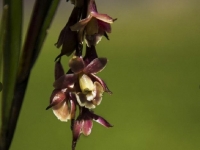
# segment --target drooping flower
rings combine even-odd
[[[79,139],[80,135],[83,134],[86,136],[90,135],[90,134],[92,130],[93,125],[93,121],[94,121],[108,128],[113,126],[103,118],[95,114],[90,110],[86,108],[82,108],[80,115],[78,117],[74,123],[73,129],[72,133],[73,132],[72,149],[73,150],[74,150],[78,139]]]
[[[106,14],[101,14],[97,12],[97,10],[96,5],[94,0],[89,0],[88,10],[87,14],[87,18],[81,20],[72,26],[70,27],[72,31],[79,31],[79,41],[82,42],[83,42],[85,36],[86,43],[88,46],[95,45],[100,41],[103,35],[108,39],[107,33],[111,33],[111,26],[110,24],[117,20],[112,18]]]
[[[68,121],[70,118],[70,112],[68,104],[69,103],[68,100],[69,102],[69,97],[67,97],[68,93],[66,93],[66,89],[61,90],[57,89],[55,89],[55,91],[54,89],[50,98],[50,104],[46,109],[52,108],[53,112],[58,119],[62,121]]]
[[[78,57],[74,57],[69,61],[69,66],[74,74],[67,74],[62,76],[57,80],[54,83],[54,87],[57,89],[62,89],[66,88],[70,89],[70,88],[73,84],[73,87],[76,92],[74,93],[78,102],[80,106],[84,106],[87,108],[94,108],[101,103],[103,92],[110,92],[106,85],[104,81],[95,75],[97,73],[104,69],[107,62],[107,58],[97,58],[92,61],[87,65],[84,62],[82,58]]]
[[[76,23],[76,22],[80,20],[81,14],[81,8],[79,7],[74,7],[74,8],[67,23],[63,29],[61,30],[57,43],[55,44],[57,48],[60,48],[62,46],[61,52],[56,58],[56,60],[62,56],[62,55],[66,55],[68,56],[72,54],[74,50],[79,48],[78,36],[77,31],[73,31],[70,29],[70,25],[71,26]]]
[[[103,35],[109,40],[107,33],[111,33],[111,25],[116,19],[112,18],[106,14],[102,14],[98,13],[95,2],[95,0],[66,0],[67,2],[69,1],[74,4],[74,8],[66,25],[60,33],[57,43],[55,44],[57,48],[62,47],[61,52],[56,58],[55,69],[55,82],[53,83],[54,89],[51,95],[50,100],[50,104],[46,109],[51,108],[56,117],[60,120],[65,122],[71,120],[71,128],[73,136],[72,145],[72,150],[75,150],[76,143],[81,134],[87,136],[91,133],[93,125],[93,121],[95,121],[106,127],[113,127],[105,119],[97,115],[92,111],[95,107],[101,103],[103,94],[104,92],[111,93],[106,84],[103,80],[96,75],[96,74],[104,69],[107,63],[107,58],[98,58],[95,46],[101,39]],[[62,55],[71,55],[75,50],[74,56],[70,59],[69,64],[69,69],[66,74],[60,62]],[[84,57],[82,56],[83,48],[83,43],[84,39],[86,43],[86,51]],[[77,108],[79,108],[79,112],[75,112]],[[75,116],[79,113],[78,117]]]
[[[74,118],[75,110],[75,104],[76,100],[74,95],[70,92],[70,89],[69,89],[65,87],[65,88],[54,89],[51,95],[50,100],[50,104],[46,109],[52,108],[53,112],[58,119],[65,122],[69,120]],[[59,61],[56,62],[55,67],[55,80],[59,79],[60,77],[64,75],[64,70],[59,59]]]
[[[75,95],[78,102],[80,106],[84,106],[87,108],[94,108],[101,103],[102,97],[105,90],[105,88],[103,88],[104,84],[101,85],[101,82],[99,82],[96,80],[92,80],[92,78],[90,77],[99,72],[104,68],[107,62],[107,59],[103,58],[97,58],[95,59],[86,66],[82,58],[77,57],[73,59],[71,59],[70,64],[69,62],[70,67],[74,73],[78,74],[79,83],[81,91],[82,92],[77,92]]]

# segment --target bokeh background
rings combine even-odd
[[[104,37],[97,47],[98,52],[100,56],[109,58],[109,62],[104,71],[98,75],[105,80],[113,93],[112,95],[104,94],[103,100],[100,106],[95,109],[95,113],[99,114],[108,120],[115,127],[108,129],[94,122],[92,133],[89,137],[81,136],[77,146],[77,150],[187,150],[200,150],[200,144],[200,66],[200,1],[196,0],[118,0],[96,0],[99,12],[108,14],[114,18],[119,18],[112,26],[112,31],[109,42]],[[44,110],[49,103],[50,94],[53,89],[52,84],[54,80],[54,59],[59,54],[59,50],[54,46],[60,31],[65,25],[73,6],[64,0],[62,0],[56,15],[41,53],[32,71],[31,77],[15,134],[10,150],[53,150],[64,149],[69,150],[71,147],[71,138],[70,123],[64,123],[59,121],[53,114],[51,110]],[[35,0],[25,0],[25,5],[24,26],[24,34],[25,34],[33,5]],[[62,61],[67,72],[69,58],[65,57]]]

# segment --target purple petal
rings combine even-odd
[[[93,74],[89,74],[89,78],[90,77],[93,79],[91,80],[97,81],[101,84],[105,92],[110,93],[108,94],[112,94],[112,93],[109,89],[104,81],[97,76]]]
[[[92,114],[92,116],[93,120],[97,122],[105,127],[114,127],[112,125],[103,118],[95,114]]]
[[[108,23],[104,22],[100,20],[98,20],[98,24],[100,29],[106,32],[111,33],[111,25]]]
[[[59,59],[55,64],[55,80],[57,80],[57,79],[65,74],[64,71],[63,67]]]
[[[93,124],[92,120],[88,119],[89,120],[84,120],[83,122],[82,131],[85,136],[88,136],[91,132],[93,125]]]
[[[100,14],[95,12],[91,12],[91,15],[97,19],[107,23],[113,23],[114,21],[115,20],[106,14]]]
[[[53,86],[57,89],[62,89],[67,88],[73,85],[76,79],[75,75],[73,74],[67,74],[62,76],[54,82]]]
[[[72,58],[69,62],[69,66],[74,73],[80,73],[84,68],[85,67],[83,59],[79,57],[74,57],[76,58]]]
[[[54,89],[51,95],[50,100],[50,104],[46,109],[46,110],[62,102],[66,97],[65,93],[62,91],[58,89]]]
[[[94,0],[89,0],[88,7],[88,11],[91,12],[92,11],[97,12],[97,9],[96,4]]]
[[[85,27],[90,20],[91,20],[92,16],[90,16],[86,18],[81,20],[69,28],[73,31],[77,31]]]
[[[107,59],[105,58],[98,58],[94,59],[91,63],[90,61],[90,64],[87,65],[83,71],[84,72],[87,74],[96,73],[97,73],[104,69],[107,63]]]

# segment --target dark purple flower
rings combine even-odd
[[[97,12],[97,10],[96,5],[94,0],[89,0],[87,16],[87,18],[81,20],[72,26],[70,27],[72,31],[79,31],[79,41],[83,42],[85,35],[86,42],[88,46],[95,45],[100,41],[103,35],[105,35],[108,39],[107,33],[109,33],[111,32],[111,28],[110,24],[117,20],[112,18],[106,14],[101,14]]]
[[[80,115],[79,115],[77,119],[74,123],[73,129],[73,133],[72,148],[74,150],[76,145],[77,141],[81,134],[84,134],[86,136],[90,135],[90,134],[92,130],[93,125],[93,121],[95,121],[107,128],[112,127],[112,125],[103,118],[95,114],[90,110],[86,108],[83,108]]]
[[[87,65],[84,62],[82,58],[76,57],[71,59],[69,65],[71,69],[75,74],[77,76],[79,85],[81,90],[81,92],[75,92],[76,98],[80,106],[84,106],[87,108],[94,108],[101,103],[103,92],[107,90],[106,85],[99,77],[97,81],[95,77],[94,79],[95,74],[103,70],[104,69],[107,62],[107,59],[105,58],[97,58],[92,61]]]
[[[47,109],[52,108],[53,112],[58,119],[62,121],[68,121],[70,118],[70,112],[68,104],[69,99],[70,98],[66,97],[66,89],[61,90],[55,89],[52,93],[51,97],[50,98],[50,104],[47,108]]]
[[[81,8],[77,7],[74,7],[74,8],[67,23],[60,33],[57,43],[55,44],[57,48],[60,48],[62,46],[61,52],[56,58],[56,60],[62,56],[62,55],[66,55],[68,56],[72,54],[74,50],[78,48],[78,36],[77,31],[73,31],[70,29],[70,25],[71,26],[77,22],[79,21],[81,14]]]
[[[53,112],[58,119],[62,121],[68,121],[69,119],[73,119],[75,116],[75,102],[76,100],[74,94],[72,94],[68,88],[64,87],[65,88],[54,89],[51,95],[50,100],[50,104],[46,109],[52,108]],[[64,72],[64,70],[59,59],[59,61],[56,62],[55,67],[55,80],[59,80],[59,78],[65,75]]]
[[[91,134],[94,121],[106,127],[112,127],[112,125],[103,118],[95,114],[92,110],[101,103],[103,94],[104,92],[111,93],[106,84],[103,80],[96,75],[97,73],[102,71],[105,67],[108,60],[105,58],[98,58],[97,52],[95,46],[101,39],[103,35],[109,40],[107,33],[111,33],[111,25],[116,19],[112,18],[106,14],[102,14],[98,13],[96,5],[94,0],[66,0],[67,2],[70,1],[74,6],[73,10],[69,18],[67,23],[60,33],[57,43],[55,44],[57,48],[62,47],[60,54],[56,57],[55,70],[54,74],[55,82],[53,83],[54,89],[50,97],[50,103],[46,109],[51,108],[56,117],[61,121],[71,121],[71,128],[73,136],[72,143],[72,150],[75,150],[76,144],[81,134],[87,136]],[[75,50],[74,56],[70,59],[69,64],[69,69],[66,74],[61,63],[61,56],[66,55],[68,56],[72,54]],[[86,43],[86,49],[84,57],[82,56],[83,50],[83,43],[84,39]],[[76,112],[76,108],[80,108],[78,112]]]
[[[74,91],[77,101],[78,102],[80,106],[84,106],[87,108],[94,108],[101,103],[102,97],[104,91],[108,92],[108,89],[106,85],[103,80],[96,76],[95,74],[101,71],[105,68],[107,62],[107,58],[97,58],[92,61],[87,65],[84,62],[82,58],[78,57],[74,57],[69,61],[69,66],[74,74],[67,74],[63,75],[54,82],[54,85],[55,89],[64,89],[66,88],[72,92]],[[79,85],[77,88],[77,84]]]

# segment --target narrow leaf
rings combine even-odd
[[[2,64],[3,66],[2,61],[3,55],[2,57],[3,51],[3,49],[5,45],[4,42],[5,44],[6,35],[7,31],[6,28],[7,30],[8,15],[8,5],[5,5],[3,8],[3,12],[1,21],[0,30],[0,72],[2,72]],[[1,80],[2,74],[0,74],[0,82]]]
[[[31,19],[30,24],[25,41],[25,46],[24,44],[22,56],[20,60],[20,65],[18,65],[19,53],[21,50],[21,28],[20,28],[22,23],[21,19],[22,19],[22,0],[6,0],[9,2],[8,6],[12,5],[11,6],[12,10],[9,16],[9,35],[15,35],[8,39],[6,44],[8,48],[6,48],[4,56],[11,61],[12,59],[12,64],[8,62],[4,61],[4,76],[7,80],[2,84],[5,84],[4,88],[5,96],[3,94],[3,98],[9,106],[12,104],[11,108],[5,107],[7,117],[10,116],[3,122],[9,122],[9,124],[3,124],[5,127],[5,129],[1,128],[4,132],[1,139],[5,139],[4,143],[6,143],[6,150],[9,149],[14,133],[16,126],[19,114],[27,86],[31,69],[39,53],[42,46],[47,33],[47,29],[48,29],[52,20],[58,5],[59,0],[42,0],[44,1],[36,0]],[[18,71],[18,75],[16,75],[16,68],[13,67],[19,67]],[[12,84],[16,82],[15,88]],[[5,91],[9,88],[9,92]],[[13,86],[10,88],[11,84]],[[10,55],[12,56],[5,56]],[[14,89],[16,90],[13,92]],[[14,57],[14,59],[11,58]],[[3,108],[5,104],[4,103]]]
[[[28,29],[25,42],[23,49],[23,52],[20,64],[20,68],[18,74],[18,80],[19,82],[26,78],[28,78],[27,77],[39,54],[47,34],[48,30],[53,19],[55,13],[57,9],[60,0],[42,0],[44,1],[37,0],[35,4],[34,9],[30,23],[29,29]]]
[[[1,134],[0,149],[5,150],[3,149],[8,149],[10,140],[6,136],[10,133],[9,126],[9,120],[11,107],[13,98],[16,79],[17,70],[18,66],[20,52],[21,50],[22,28],[22,1],[20,0],[8,0],[3,2],[4,8],[4,13],[7,6],[6,18],[2,23],[4,27],[3,32],[4,36],[2,37],[2,41],[3,63],[3,85],[4,85],[2,93],[2,121]]]
[[[7,31],[6,31],[8,17],[8,7],[6,4],[3,8],[3,12],[1,21],[0,30],[0,72],[4,71],[2,70],[3,64],[2,60],[3,56],[2,57],[4,45]],[[2,78],[2,73],[0,73],[0,93],[3,89]],[[1,98],[1,92],[0,95],[0,103],[1,101],[2,96]]]

